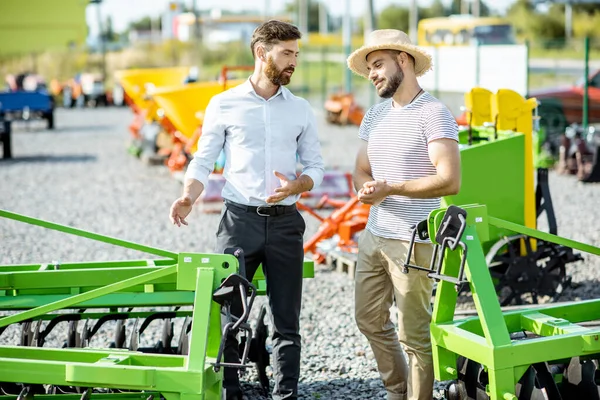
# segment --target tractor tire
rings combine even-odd
[[[44,119],[48,120],[47,121],[47,129],[50,130],[54,130],[55,126],[54,121],[54,110],[44,114]]]
[[[3,126],[3,130],[0,134],[0,138],[3,145],[3,158],[8,159],[12,158],[11,134],[11,122],[6,120],[2,122]]]
[[[560,107],[556,106],[550,106],[544,107],[542,104],[539,109],[540,122],[540,126],[544,128],[548,139],[552,142],[554,142],[558,136],[564,133],[568,123],[565,116],[563,111]]]

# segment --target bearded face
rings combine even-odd
[[[376,77],[373,82],[376,88],[378,95],[382,98],[391,98],[396,92],[403,81],[404,75],[400,66],[398,62],[394,60],[395,65],[395,69],[389,77],[383,76]]]
[[[269,80],[275,85],[286,85],[290,83],[291,77],[294,72],[295,68],[293,67],[288,67],[284,69],[280,69],[275,63],[273,57],[269,55],[267,59],[267,64],[265,69],[265,73]]]

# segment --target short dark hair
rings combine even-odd
[[[271,50],[272,46],[281,41],[297,40],[301,38],[301,33],[297,27],[289,23],[276,20],[270,20],[260,25],[254,30],[250,46],[254,58],[255,56],[255,45],[259,43],[265,45],[267,50]]]
[[[404,51],[389,49],[387,51],[390,56],[395,57],[402,53]],[[409,53],[408,52],[404,52],[412,62],[413,65],[416,65],[414,57]]]

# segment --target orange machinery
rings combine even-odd
[[[342,125],[353,124],[359,126],[361,123],[364,116],[364,110],[355,101],[353,94],[349,93],[340,93],[331,95],[329,99],[325,102],[324,107],[327,113],[327,118],[328,122]]]
[[[304,211],[321,221],[318,231],[304,244],[304,253],[311,253],[315,262],[320,263],[326,260],[326,255],[319,248],[319,243],[325,240],[332,239],[336,234],[338,237],[337,247],[343,252],[352,253],[357,253],[357,245],[353,238],[355,234],[361,231],[365,228],[368,218],[370,206],[359,202],[357,197],[353,196],[350,200],[345,202],[333,200],[324,196],[317,207],[313,208],[301,203],[297,203],[299,210]],[[324,218],[319,215],[315,210],[327,204],[337,207],[329,217]]]

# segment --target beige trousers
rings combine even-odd
[[[368,339],[375,356],[380,374],[388,394],[388,400],[432,400],[434,377],[430,336],[431,308],[430,304],[433,285],[432,279],[428,278],[426,272],[411,269],[408,274],[402,273],[401,269],[407,255],[409,242],[378,237],[364,229],[359,240],[359,252],[355,280],[355,317],[359,329]],[[433,248],[431,244],[416,243],[410,263],[429,268]],[[390,309],[395,299],[398,310],[398,334],[390,318]],[[408,363],[403,354],[401,344],[408,355]]]

